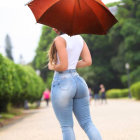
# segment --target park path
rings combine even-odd
[[[101,133],[103,140],[140,140],[140,102],[126,99],[127,100],[108,100],[108,104],[104,105],[96,105],[96,107],[92,101],[90,107],[90,108],[93,121]],[[41,109],[35,110],[34,110],[32,114],[20,120],[13,124],[0,129],[0,140],[62,140],[61,131],[61,130],[53,112],[51,104],[48,108],[47,108],[43,102],[42,105]],[[88,140],[87,136],[85,134],[81,128],[79,126],[75,118],[74,121],[74,129],[76,137],[76,140]]]

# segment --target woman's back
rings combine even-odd
[[[82,50],[84,45],[84,42],[81,36],[80,35],[70,36],[66,35],[68,34],[64,34],[60,36],[66,41],[66,48],[68,55],[68,69],[75,69],[80,56]],[[59,63],[59,58],[57,54],[58,62],[56,63]]]

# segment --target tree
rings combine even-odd
[[[125,63],[129,63],[130,65],[130,70],[132,73],[133,76],[136,70],[137,74],[140,69],[139,70],[140,60],[140,37],[140,1],[138,0],[122,0],[122,2],[123,4],[119,6],[117,16],[119,20],[119,22],[112,32],[111,33],[111,38],[112,42],[115,42],[112,40],[116,40],[116,35],[117,33],[117,38],[121,38],[120,39],[118,42],[118,47],[117,54],[111,59],[113,69],[117,71],[119,74],[120,79],[121,77],[123,84],[125,80],[125,78],[124,77],[126,73],[125,68]],[[132,81],[135,82],[137,81],[137,78],[131,77]],[[115,43],[112,44],[116,45],[115,44]]]
[[[7,57],[13,61],[12,50],[13,47],[12,46],[10,37],[7,33],[5,40],[6,45],[5,48],[6,53]]]
[[[52,43],[54,38],[55,38],[56,34],[55,33],[52,29],[52,28],[45,26],[42,27],[42,32],[38,46],[36,50],[36,55],[32,63],[33,67],[37,70],[40,70],[40,75],[43,79],[45,82],[49,83],[49,87],[51,84],[51,79],[50,81],[49,77],[52,77],[52,73],[49,69],[48,71],[47,65],[48,61],[47,53]]]

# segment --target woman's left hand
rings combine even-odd
[[[48,64],[48,69],[50,70],[54,70],[54,65],[53,65],[49,63]]]

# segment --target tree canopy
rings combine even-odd
[[[13,61],[12,50],[12,46],[10,37],[7,33],[5,40],[6,46],[5,44],[5,49],[7,57]]]

